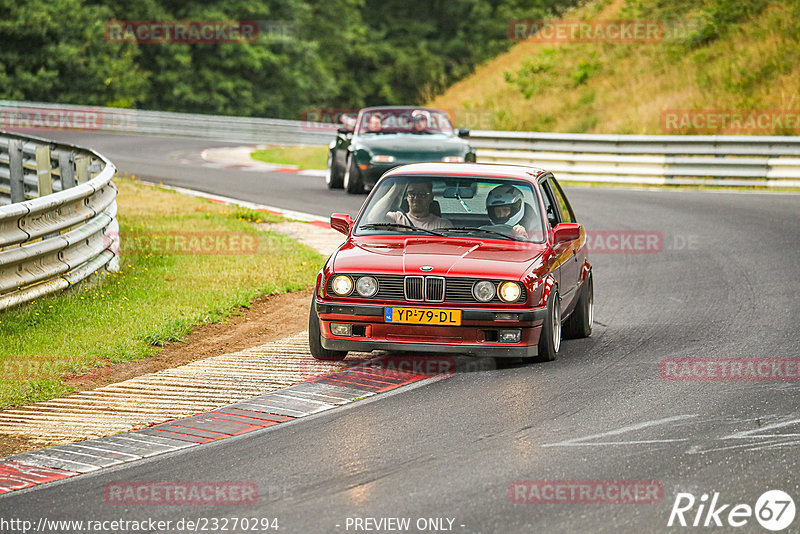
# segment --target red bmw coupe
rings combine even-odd
[[[552,361],[557,357],[563,337],[586,337],[591,334],[593,318],[593,286],[591,265],[586,254],[586,234],[552,173],[533,167],[463,163],[422,163],[398,167],[385,174],[374,187],[355,221],[347,214],[332,214],[331,226],[348,237],[319,272],[309,318],[309,339],[312,356],[321,360],[343,360],[349,351],[379,350],[461,354],[501,358],[514,357],[532,361]]]

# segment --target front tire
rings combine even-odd
[[[329,151],[327,166],[327,172],[325,178],[327,189],[341,189],[343,186],[343,176],[336,170],[335,161],[333,157],[333,151]]]
[[[543,324],[538,345],[538,356],[533,359],[537,362],[547,362],[555,360],[559,351],[561,343],[561,313],[560,298],[556,289],[554,289],[550,296],[547,306],[547,316]]]
[[[312,300],[309,316],[309,346],[311,354],[316,360],[331,361],[340,361],[345,359],[348,351],[338,351],[325,349],[321,343],[320,323],[313,299]]]
[[[354,156],[351,155],[348,159],[347,169],[344,176],[343,185],[348,194],[358,194],[363,192],[363,181]]]
[[[593,278],[591,272],[587,276],[581,295],[574,311],[564,325],[564,334],[566,338],[571,339],[585,338],[590,336],[592,332],[593,318]]]

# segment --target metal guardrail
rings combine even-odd
[[[472,130],[469,141],[476,147],[479,162],[526,164],[543,167],[554,172],[560,180],[646,184],[690,184],[732,186],[800,187],[800,136],[771,136],[601,135],[490,131]],[[299,121],[146,111],[0,100],[0,123],[25,128],[58,127],[153,135],[176,135],[257,144],[327,145],[335,135],[336,125]]]
[[[72,129],[93,130],[151,135],[194,137],[253,144],[327,145],[335,136],[337,125],[303,121],[194,114],[54,104],[0,100],[0,125],[5,128],[24,129],[46,129],[50,127]]]
[[[603,135],[484,131],[471,131],[470,140],[476,150],[480,162],[536,165],[551,171],[562,181],[608,182],[617,183],[737,186],[800,187],[800,137],[784,136],[763,136]]]
[[[44,139],[0,132],[0,309],[26,302],[77,283],[103,267],[113,272],[119,269],[118,247],[119,243],[116,197],[117,190],[112,182],[116,169],[110,161],[95,152],[70,145],[54,143]]]

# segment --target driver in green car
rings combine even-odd
[[[382,131],[382,124],[381,117],[377,114],[373,114],[369,116],[367,124],[367,131],[372,133],[376,133]]]

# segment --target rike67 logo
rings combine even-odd
[[[770,490],[762,494],[757,500],[753,508],[748,504],[732,504],[720,502],[720,494],[715,491],[711,497],[705,492],[698,500],[692,493],[678,493],[672,507],[667,526],[698,527],[724,527],[737,528],[752,524],[753,517],[764,528],[772,532],[782,531],[792,524],[796,514],[795,504],[791,496],[781,490]]]

